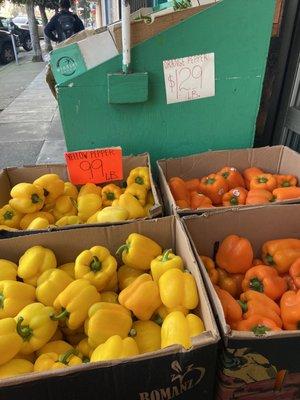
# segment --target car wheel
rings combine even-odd
[[[6,64],[14,60],[15,57],[14,56],[13,46],[9,43],[5,43],[7,44],[4,44],[1,50],[0,55],[0,61],[4,64]]]
[[[30,36],[29,36],[25,38],[23,42],[23,47],[25,51],[31,51],[32,49],[32,44]]]

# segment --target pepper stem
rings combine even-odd
[[[226,179],[228,178],[230,173],[229,172],[225,172],[221,174],[223,175],[222,176]]]
[[[268,178],[264,177],[258,177],[257,180],[258,183],[267,183],[268,182]]]
[[[205,184],[210,185],[215,183],[216,179],[214,178],[207,178],[205,182]]]
[[[77,355],[78,353],[78,351],[77,350],[72,348],[73,349],[70,349],[64,353],[59,355],[58,360],[58,362],[62,363],[66,365],[68,364],[68,359],[73,355]]]
[[[128,253],[130,245],[129,247],[129,244],[125,244],[121,246],[120,246],[116,252],[117,255],[124,252],[125,251]]]
[[[166,262],[170,260],[169,255],[171,251],[172,253],[172,249],[168,249],[164,251],[162,256],[162,260],[160,261],[165,262]]]
[[[83,356],[82,358],[82,362],[85,363],[86,363],[90,362],[90,358],[86,356]]]
[[[31,195],[31,200],[33,204],[36,204],[40,202],[40,198],[39,198],[38,194],[35,193]]]
[[[240,300],[237,301],[242,309],[243,314],[244,313],[248,311],[248,308],[247,303]]]
[[[6,211],[3,215],[4,220],[9,220],[13,219],[14,214],[13,213],[12,211]]]
[[[134,337],[138,334],[137,333],[136,329],[132,328],[129,333],[129,336]]]
[[[230,204],[233,205],[238,205],[238,201],[237,197],[233,196],[230,200]]]
[[[107,200],[112,201],[116,199],[115,194],[112,192],[107,192],[106,194]]]
[[[289,181],[283,181],[281,187],[290,187],[291,185]]]
[[[160,326],[163,324],[163,320],[159,314],[156,314],[153,319],[153,323],[154,322]]]
[[[135,183],[140,184],[138,185],[143,185],[144,183],[144,179],[142,177],[138,176],[135,178]]]
[[[266,261],[269,265],[273,265],[274,263],[273,257],[269,254],[267,254],[265,258]]]
[[[21,336],[24,341],[29,341],[32,336],[33,332],[29,325],[22,326],[22,322],[24,321],[24,318],[20,316],[18,319],[16,329],[19,336]]]
[[[60,313],[56,315],[54,314],[50,315],[51,320],[57,321],[59,320],[63,320],[68,318],[70,314],[66,309],[62,308],[62,309],[61,313]]]
[[[97,272],[101,270],[102,264],[98,257],[97,256],[93,256],[93,260],[91,262],[89,266],[90,268],[93,272]]]
[[[255,326],[251,329],[252,331],[256,336],[260,336],[266,334],[267,331],[270,331],[270,328],[266,327],[268,326],[258,324],[258,325]]]
[[[3,310],[4,306],[4,302],[5,298],[3,294],[4,293],[0,293],[0,308],[2,308]]]
[[[250,284],[249,285],[250,289],[257,291],[261,293],[263,293],[264,289],[262,282],[257,278],[254,278],[250,280]]]

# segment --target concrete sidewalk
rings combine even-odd
[[[53,97],[45,81],[45,69],[36,76],[36,78],[14,99],[7,106],[0,114],[0,168],[11,166],[29,165],[39,163],[52,163],[64,161],[63,154],[65,150],[65,145],[57,103]]]

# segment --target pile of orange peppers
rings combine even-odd
[[[256,167],[247,168],[241,173],[234,167],[225,166],[221,170],[203,177],[185,180],[179,177],[174,177],[169,180],[168,184],[177,206],[182,209],[195,209],[208,208],[222,206],[228,206],[266,204],[272,202],[300,198],[300,187],[297,186],[297,178],[292,175],[282,175],[267,173]]]
[[[259,260],[255,259],[251,242],[246,238],[235,235],[228,235],[220,244],[215,256],[215,260],[206,256],[200,256],[222,305],[227,324],[234,330],[241,331],[251,331],[257,335],[262,335],[269,331],[300,330],[300,239],[288,238],[272,240],[263,243]]]

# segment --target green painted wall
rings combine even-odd
[[[107,73],[119,72],[122,58],[118,56],[64,84],[58,88],[60,109],[68,150],[72,150],[121,145],[125,154],[134,154],[147,151],[151,153],[152,160],[195,153],[215,149],[252,147],[256,118],[259,104],[271,32],[275,0],[223,0],[223,1],[150,39],[136,46],[132,52],[134,71],[139,72],[147,71],[149,75],[149,99],[146,103],[120,105],[108,104],[107,93]],[[211,52],[215,52],[216,78],[216,97],[169,105],[166,104],[162,62],[165,60]]]

